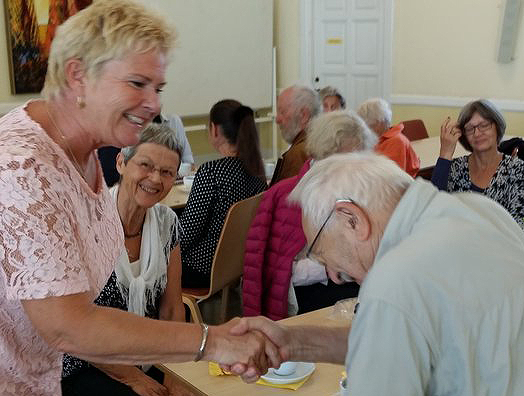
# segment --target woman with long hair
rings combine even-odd
[[[182,258],[182,287],[209,287],[213,257],[228,210],[235,203],[264,191],[266,186],[263,164],[260,151],[258,133],[255,125],[253,111],[236,100],[226,99],[215,104],[210,111],[209,134],[209,141],[222,158],[204,163],[198,170],[185,208],[181,218],[182,232],[181,244]]]

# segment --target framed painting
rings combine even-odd
[[[56,28],[70,16],[89,5],[93,0],[4,0],[5,5],[7,46],[10,71],[11,90],[13,94],[32,93],[38,93],[42,89],[47,68],[47,61],[51,44]]]

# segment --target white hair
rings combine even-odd
[[[294,110],[295,116],[298,116],[299,111],[304,108],[309,110],[311,118],[315,117],[315,116],[321,112],[321,103],[318,94],[312,89],[306,86],[300,85],[294,85],[290,87],[292,93],[291,100]]]
[[[381,155],[370,152],[357,152],[355,153],[335,154],[314,164],[310,170],[306,173],[289,196],[288,200],[301,206],[303,215],[313,227],[320,228],[338,199],[351,199],[369,215],[371,220],[375,222],[386,211],[392,211],[405,191],[414,180],[392,161]]]
[[[332,154],[336,153],[354,151],[371,150],[375,145],[377,141],[377,137],[357,114],[351,111],[335,111],[327,113],[323,113],[313,119],[308,126],[306,137],[306,150],[313,159],[318,160],[323,159]]]
[[[390,128],[392,117],[392,111],[389,103],[384,100],[380,98],[374,98],[365,101],[361,104],[357,110],[358,115],[371,127],[375,126],[381,122],[385,123],[386,128]]]

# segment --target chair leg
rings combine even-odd
[[[182,293],[182,297],[183,303],[189,307],[191,314],[192,321],[195,323],[201,323],[203,322],[201,313],[197,302],[195,298],[189,295],[183,294]]]
[[[229,295],[230,285],[226,285],[222,290],[221,302],[220,317],[220,322],[221,324],[225,322],[226,320],[227,309],[228,307]]]

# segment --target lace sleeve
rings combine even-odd
[[[64,185],[64,178],[60,171],[49,165],[39,163],[33,158],[18,158],[14,156],[8,161],[1,161],[0,166],[0,270],[6,283],[6,294],[8,299],[35,299],[81,292],[89,290],[89,282],[79,250],[77,235],[73,219],[73,201]]]

